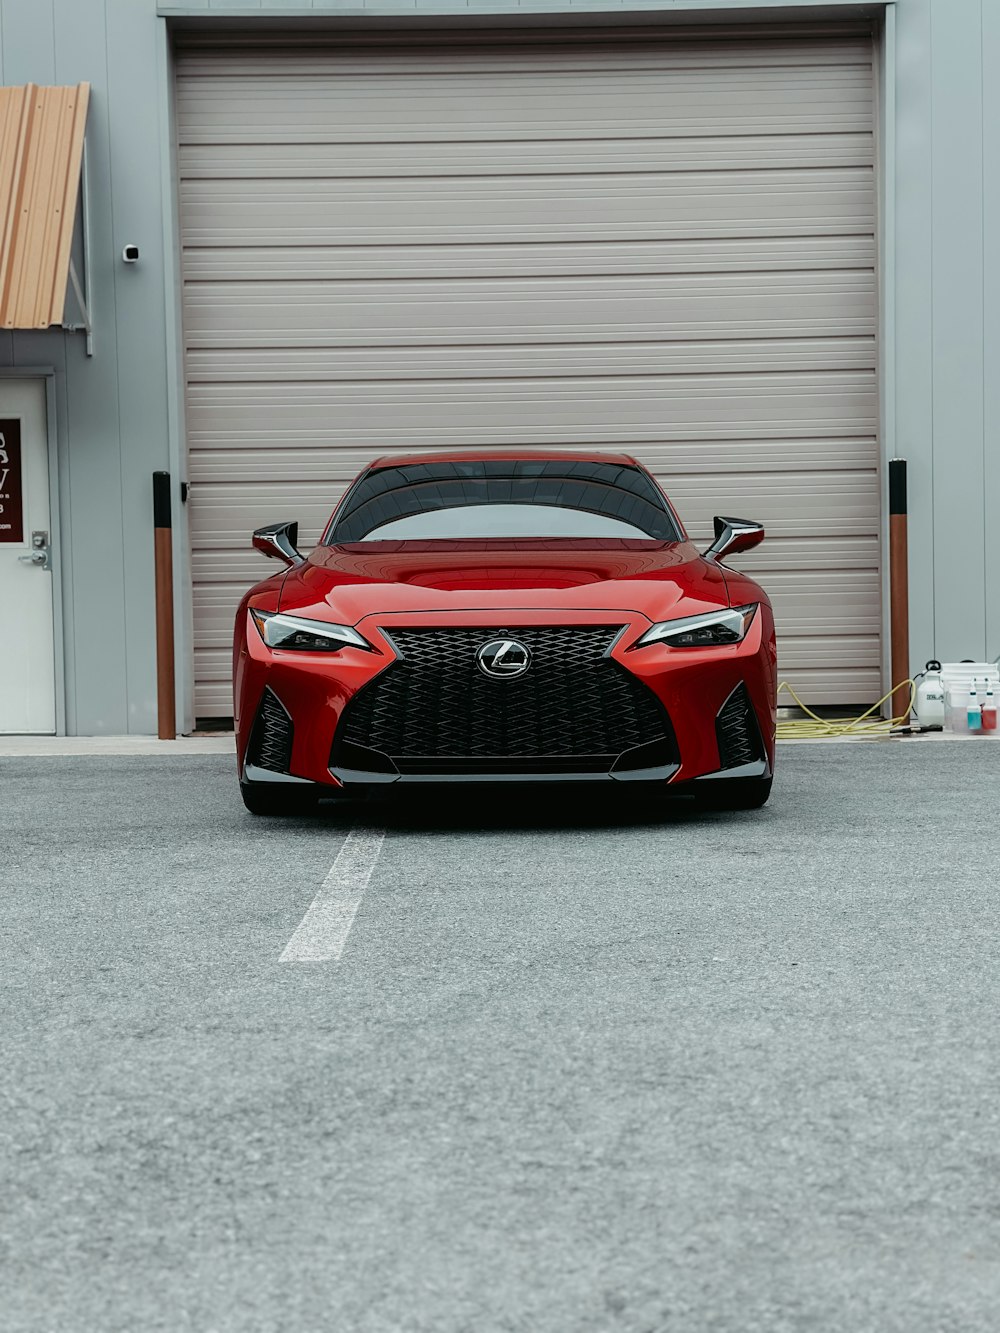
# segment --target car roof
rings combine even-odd
[[[632,457],[624,454],[595,451],[560,450],[543,450],[496,448],[475,450],[455,450],[425,453],[387,455],[376,458],[368,467],[372,470],[423,463],[466,462],[482,460],[507,461],[559,461],[607,463],[628,466],[642,466]]]

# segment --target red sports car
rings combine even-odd
[[[278,524],[255,531],[254,546],[288,566],[250,590],[239,607],[235,626],[234,667],[238,770],[244,803],[255,814],[294,813],[320,798],[379,784],[499,782],[632,782],[666,793],[687,793],[716,808],[758,808],[768,799],[774,760],[776,660],[773,617],[767,596],[755,582],[720,562],[761,542],[763,527],[743,519],[715,518],[716,540],[702,556],[693,548],[674,509],[649,473],[631,457],[596,453],[493,450],[376,459],[349,487],[315,550],[306,559],[296,550],[297,524]]]

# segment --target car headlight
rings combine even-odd
[[[679,648],[694,648],[729,645],[742,641],[748,631],[758,604],[750,604],[740,607],[726,609],[659,623],[655,625],[640,638],[636,647],[656,642]]]
[[[294,616],[282,613],[266,612],[251,608],[251,614],[264,642],[272,649],[295,650],[317,652],[336,652],[348,645],[371,650],[371,645],[355,630],[348,626]]]

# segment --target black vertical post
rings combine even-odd
[[[891,686],[894,690],[909,678],[908,554],[907,464],[905,459],[895,458],[889,461],[889,514]],[[901,693],[894,694],[890,702],[889,716],[901,716],[908,705],[906,697]]]
[[[153,472],[153,499],[156,635],[158,734],[160,739],[171,740],[176,738],[172,552],[172,525],[170,475],[164,471]]]

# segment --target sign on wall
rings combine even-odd
[[[19,419],[0,419],[0,543],[21,544],[24,538],[23,509],[23,481],[21,447],[21,424]]]

